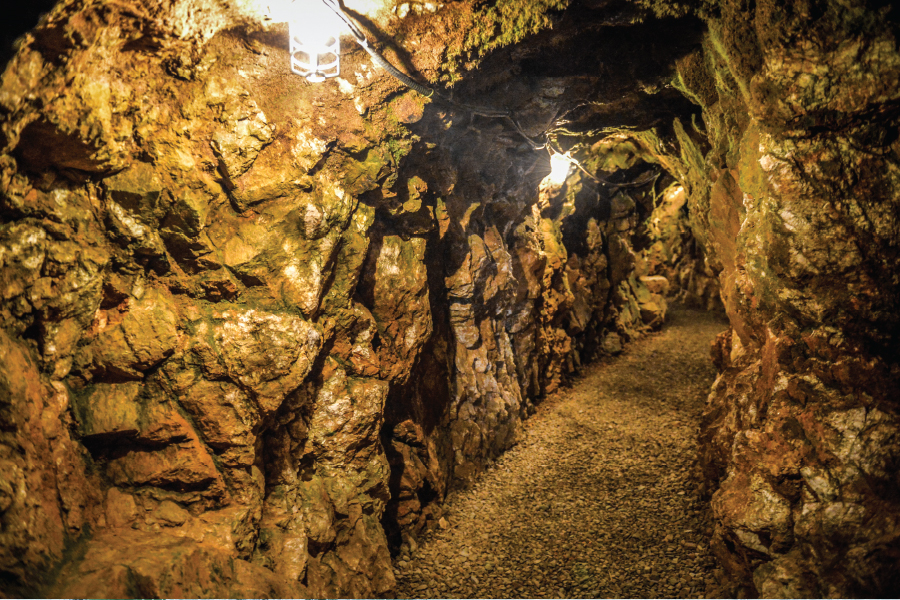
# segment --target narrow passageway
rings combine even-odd
[[[702,597],[712,582],[713,561],[709,549],[710,532],[695,477],[696,439],[699,417],[716,371],[708,358],[711,339],[726,326],[723,315],[683,309],[673,311],[663,331],[632,343],[621,356],[586,368],[572,387],[547,400],[528,422],[521,442],[500,458],[470,489],[451,495],[446,504],[446,527],[425,538],[418,547],[394,560],[398,575],[397,597]]]

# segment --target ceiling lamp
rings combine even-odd
[[[344,28],[344,24],[327,2],[316,0],[294,0],[289,25],[290,47],[290,65],[292,72],[304,77],[311,82],[320,82],[328,78],[340,76],[340,34]]]
[[[550,163],[551,171],[547,178],[547,182],[551,185],[558,186],[563,184],[567,178],[573,165],[573,159],[566,155],[557,152],[550,149]]]

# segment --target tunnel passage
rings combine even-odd
[[[860,1],[807,4],[645,1],[350,3],[346,8],[382,56],[454,99],[429,101],[372,65],[366,52],[352,44],[341,52],[342,77],[314,84],[290,73],[287,27],[267,18],[256,2],[87,3],[63,1],[19,43],[0,84],[0,363],[0,576],[4,594],[27,596],[367,596],[395,590],[390,552],[441,521],[444,494],[469,480],[514,442],[534,405],[596,356],[616,354],[643,330],[661,326],[667,292],[707,306],[721,293],[731,327],[715,343],[716,378],[702,419],[698,450],[713,519],[712,549],[742,595],[879,595],[896,588],[897,340],[897,16],[894,6]],[[547,180],[549,156],[531,146],[545,137],[577,162],[562,182]],[[465,109],[461,104],[509,108],[518,126]]]
[[[447,226],[432,236],[425,258],[434,331],[407,378],[391,388],[387,398],[382,439],[391,467],[391,498],[382,521],[395,553],[405,536],[414,536],[440,522],[442,498],[452,486],[469,481],[513,442],[519,422],[531,414],[540,398],[558,388],[581,362],[620,351],[622,344],[646,329],[660,327],[666,309],[659,285],[650,292],[641,278],[669,275],[673,292],[700,304],[714,303],[717,293],[711,272],[704,272],[703,257],[690,234],[683,193],[679,197],[676,182],[661,166],[644,161],[640,149],[611,144],[587,167],[603,179],[573,167],[568,183],[546,195],[541,213],[534,212],[539,186],[550,170],[546,151],[536,151],[504,120],[484,117],[436,100],[410,128],[430,148],[413,154],[401,165],[400,176],[421,176],[437,194],[452,188],[446,199]],[[452,89],[459,104],[509,107],[525,133],[535,137],[566,124],[553,140],[565,152],[577,144],[587,150],[614,129],[659,127],[661,139],[672,135],[670,124],[676,117],[690,122],[697,107],[665,84],[672,70],[671,56],[685,54],[698,46],[701,26],[691,21],[676,35],[670,19],[624,28],[605,26],[609,17],[583,9],[564,16],[551,31],[535,36],[526,44],[492,54]],[[414,235],[417,221],[402,213],[376,218],[377,235]],[[647,226],[656,207],[657,229],[651,232]],[[396,204],[408,201],[402,190]]]

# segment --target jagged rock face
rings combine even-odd
[[[687,210],[687,196],[683,186],[672,186],[662,195],[646,222],[647,234],[650,244],[641,254],[647,264],[646,269],[651,275],[665,278],[663,293],[681,301],[686,305],[710,310],[721,308],[720,290],[716,274],[706,261],[705,254],[698,244],[691,230]]]
[[[710,149],[704,155],[683,136],[681,152],[697,238],[704,239],[719,276],[732,330],[717,343],[716,357],[723,370],[711,393],[701,434],[702,461],[712,493],[712,510],[718,521],[713,547],[724,564],[755,592],[765,597],[892,595],[900,585],[896,569],[900,540],[897,469],[900,452],[896,392],[898,381],[898,245],[900,241],[900,146],[898,140],[897,6],[857,2],[723,4],[708,18],[709,30],[702,50],[680,62],[678,83],[703,108]]]
[[[62,3],[25,41],[4,73],[0,95],[3,152],[0,158],[0,519],[0,567],[7,594],[69,596],[368,596],[386,593],[394,586],[386,530],[395,544],[440,520],[440,502],[449,487],[465,481],[515,441],[519,425],[542,395],[557,389],[582,359],[621,351],[623,341],[663,323],[668,273],[682,266],[671,254],[648,261],[635,245],[651,238],[642,225],[656,196],[671,179],[626,183],[650,168],[640,163],[607,190],[575,171],[565,180],[541,183],[548,157],[527,148],[507,124],[428,103],[370,65],[360,50],[346,53],[343,79],[316,86],[288,74],[285,27],[261,27],[252,3],[148,3],[138,6],[73,1]],[[460,61],[477,55],[461,33],[466,22],[507,18],[456,2],[444,12],[404,11],[405,20],[370,5],[371,24],[406,40],[430,19],[443,26],[412,64],[432,79],[459,77]],[[577,71],[551,77],[533,60],[531,75],[513,91],[524,127],[533,134],[601,86]],[[656,55],[640,65],[641,82],[619,75],[619,90],[646,103],[631,115],[647,124],[673,112],[669,97],[655,106],[639,86],[655,86],[669,74]],[[501,69],[535,57],[502,53],[470,90],[501,97],[511,75]],[[551,3],[539,6],[500,41],[485,36],[484,47],[512,43],[550,23]],[[679,238],[685,213],[675,209],[655,239]],[[560,41],[548,33],[534,46],[540,52]],[[444,51],[449,67],[433,60]],[[577,17],[562,24],[577,31]]]

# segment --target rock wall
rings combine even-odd
[[[897,568],[900,545],[897,467],[900,456],[896,391],[900,374],[898,339],[898,245],[900,241],[900,146],[898,142],[898,11],[894,4],[855,2],[747,3],[722,1],[705,13],[709,29],[701,50],[681,60],[675,84],[703,108],[706,140],[681,132],[678,152],[655,152],[686,185],[694,233],[709,251],[732,327],[717,342],[713,352],[722,371],[710,395],[701,432],[702,460],[717,524],[712,547],[746,593],[769,597],[891,596],[900,588]]]
[[[666,279],[665,295],[688,306],[712,310],[722,308],[718,278],[706,259],[706,253],[694,237],[691,226],[686,193],[683,186],[672,184],[656,201],[653,210],[645,224],[649,246],[642,250],[641,255],[646,263],[645,269],[650,276],[660,276]]]
[[[499,197],[482,188],[448,196],[446,230],[438,219],[433,264],[427,261],[430,272],[435,331],[407,383],[394,387],[389,395],[384,443],[392,464],[393,498],[386,523],[395,543],[437,524],[441,517],[440,501],[450,484],[468,481],[515,441],[519,423],[532,413],[538,399],[557,390],[582,363],[604,354],[618,354],[626,342],[640,333],[663,325],[667,305],[664,294],[667,281],[662,277],[651,278],[633,247],[642,236],[642,216],[631,196],[599,193],[574,172],[563,185],[543,181],[537,195],[516,178],[502,186],[502,172],[488,180],[504,191]],[[649,185],[631,194],[647,207],[653,201]]]
[[[621,351],[622,343],[663,321],[665,280],[654,279],[635,249],[658,190],[641,163],[607,189],[577,171],[563,181],[546,181],[547,155],[527,148],[508,124],[429,103],[372,66],[360,49],[345,52],[342,79],[311,86],[288,72],[285,26],[262,26],[251,2],[106,3],[64,1],[23,41],[0,84],[0,326],[0,576],[4,594],[91,597],[367,596],[387,593],[394,584],[388,548],[439,522],[445,491],[471,478],[515,440],[519,426],[541,396],[556,390],[583,359]],[[431,18],[426,10],[372,12],[365,26],[411,40],[428,19],[442,35],[422,45],[413,65],[432,80],[457,73],[463,58],[479,56],[472,40],[459,37],[459,23],[516,17],[519,29],[482,41],[485,48],[517,41],[549,25],[555,4],[539,5],[531,17],[512,11],[480,13],[473,3],[457,3]],[[515,97],[532,133],[601,85],[574,72],[569,79],[534,74]],[[533,56],[507,54],[486,65],[488,76],[468,89],[501,95],[512,74],[497,67]],[[690,106],[663,95],[659,107],[632,111],[642,120]],[[667,64],[648,60],[640,86],[669,77]],[[550,34],[538,39],[535,54],[560,41]],[[433,56],[452,57],[443,68]]]

